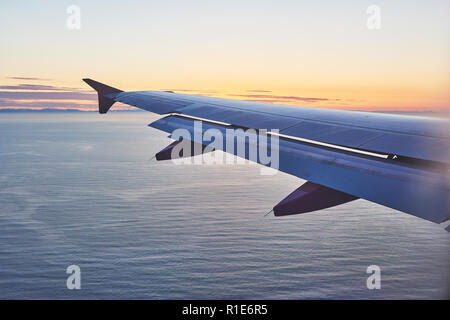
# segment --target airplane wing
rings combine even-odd
[[[106,113],[116,101],[165,116],[148,126],[170,133],[177,129],[183,128],[194,136],[198,130],[202,134],[209,129],[214,129],[226,136],[226,130],[232,128],[263,130],[279,129],[278,133],[268,134],[269,140],[278,139],[276,150],[279,154],[279,170],[308,181],[274,206],[274,214],[278,216],[308,212],[330,207],[361,198],[437,223],[441,223],[450,219],[450,121],[442,119],[365,112],[324,109],[243,101],[183,94],[166,91],[141,91],[125,92],[89,79],[82,79],[97,91],[99,99],[99,113]],[[158,160],[170,159],[172,151],[180,141],[175,141],[156,155]],[[250,138],[244,156],[235,149],[225,151],[265,165],[260,159],[250,159],[247,152],[252,143]],[[201,142],[199,148],[191,148],[201,152],[209,152]],[[202,123],[200,128],[196,124],[200,119]],[[194,145],[197,141],[189,141]]]

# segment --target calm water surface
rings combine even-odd
[[[178,165],[148,161],[154,154],[170,142],[167,134],[145,126],[156,118],[149,113],[112,113],[105,116],[92,113],[51,114],[47,113],[0,114],[0,298],[15,299],[72,298],[231,299],[376,298],[449,298],[450,234],[440,226],[394,210],[362,200],[318,212],[282,218],[262,217],[271,207],[300,185],[304,181],[282,173],[272,176],[260,176],[258,165]],[[73,263],[81,267],[81,290],[67,290],[65,269]],[[373,264],[381,266],[381,290],[368,290],[366,286],[366,268]]]

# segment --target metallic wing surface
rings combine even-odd
[[[276,216],[314,211],[361,198],[437,223],[441,223],[450,219],[450,121],[444,119],[365,112],[314,108],[243,101],[175,93],[163,91],[141,91],[125,92],[89,79],[82,79],[97,91],[99,99],[99,113],[106,113],[116,101],[165,116],[148,126],[170,133],[181,127],[195,135],[195,120],[202,120],[201,130],[216,129],[224,133],[229,128],[264,130],[278,129],[279,170],[309,181],[273,207]],[[159,158],[167,158],[168,151],[177,144],[173,143],[159,153]],[[223,150],[238,155],[236,150]]]

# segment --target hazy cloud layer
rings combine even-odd
[[[0,86],[0,89],[5,90],[27,90],[46,91],[87,91],[84,89],[79,88],[61,87],[53,86],[49,85],[29,84],[20,84],[16,85],[4,85]]]
[[[0,99],[0,108],[29,108],[33,109],[40,108],[66,108],[71,109],[75,108],[84,109],[93,109],[91,110],[97,109],[97,104],[96,100],[91,103],[78,103],[58,101],[53,102],[43,101],[28,101],[24,102],[6,99]]]
[[[27,108],[31,109],[42,108],[47,108],[88,109],[96,109],[97,95],[87,88],[86,89],[67,87],[39,84],[32,84],[23,83],[14,85],[0,85],[0,109],[11,108]],[[40,78],[11,77],[12,79],[29,80],[44,80]]]
[[[8,77],[8,79],[21,80],[38,81],[50,81],[53,79],[49,79],[34,77]]]
[[[74,92],[49,92],[37,91],[33,92],[23,91],[0,91],[0,99],[21,100],[97,100],[97,94],[92,93]]]
[[[186,89],[164,89],[161,91],[165,91],[182,92],[196,93],[200,94],[213,93],[217,93],[217,91],[213,90],[204,90]]]
[[[263,94],[229,94],[229,96],[237,97],[242,98],[246,98],[259,101],[267,102],[271,102],[275,101],[280,102],[292,101],[311,102],[336,101],[340,101],[340,99],[321,98],[315,97],[288,96],[273,95]]]
[[[75,88],[58,86],[43,84],[36,84],[21,83],[13,85],[0,85],[0,108],[31,108],[29,109],[43,108],[92,109],[97,109],[97,94],[89,89]],[[280,95],[270,94],[272,91],[261,89],[246,90],[244,94],[236,94],[230,93],[228,96],[248,101],[275,103],[287,103],[294,104],[297,102],[311,103],[320,102],[344,102],[339,99],[333,99],[322,97],[309,97]],[[165,89],[176,92],[185,92],[194,95],[214,95],[218,91],[212,90],[178,89]],[[30,80],[44,80],[40,78],[22,77],[10,77],[11,79]]]

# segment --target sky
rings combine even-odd
[[[80,1],[14,1],[0,1],[0,108],[64,108],[90,110],[97,109],[96,94],[80,80],[88,77],[126,91],[139,90],[164,90],[245,100],[339,109],[379,111],[450,111],[450,0],[412,1],[379,1],[375,0],[317,1],[233,1],[168,0],[164,1]],[[66,11],[73,4],[80,9],[80,28],[69,28],[66,22],[74,16]],[[380,10],[378,15],[367,9],[374,5]]]

